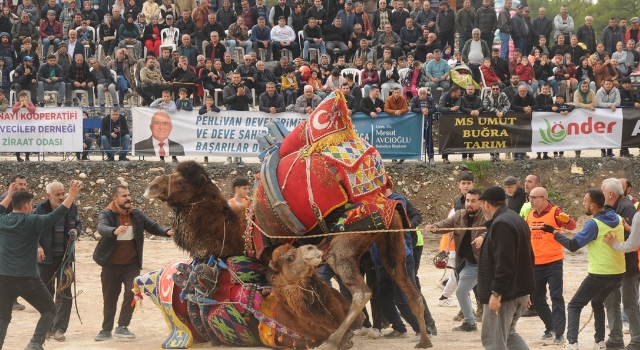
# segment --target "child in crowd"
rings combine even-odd
[[[216,106],[215,107],[214,99],[213,95],[208,95],[205,99],[205,103],[199,110],[199,115],[202,115],[207,113],[214,112],[219,113],[220,109]],[[208,163],[208,158],[206,155],[204,158],[204,163]]]
[[[237,177],[232,184],[234,192],[234,197],[228,200],[228,203],[231,208],[234,209],[238,207],[243,206],[248,209],[249,205],[249,201],[248,197],[250,190],[250,183],[248,179],[243,177]]]
[[[564,95],[560,94],[556,95],[556,99],[555,102],[552,106],[551,110],[557,113],[559,113],[566,116],[567,115],[576,108],[574,107],[576,106],[566,104],[565,101]],[[564,153],[565,152],[562,151],[558,152],[554,152],[554,158],[564,158]]]
[[[36,109],[35,105],[29,100],[29,97],[26,91],[23,91],[18,94],[18,102],[16,102],[12,109],[13,113],[17,113],[20,109],[25,108],[27,109],[29,113],[35,113]],[[18,162],[23,162],[24,160],[29,161],[30,152],[25,152],[25,159],[23,160],[20,156],[20,152],[16,152],[15,154]]]
[[[180,88],[178,93],[179,97],[179,98],[175,103],[177,111],[183,110],[186,111],[191,111],[193,110],[193,106],[192,101],[188,99],[188,94],[186,89],[184,88]],[[164,98],[164,93],[163,96]]]
[[[536,103],[539,109],[545,111],[551,111],[554,103],[553,98],[550,93],[550,87],[549,83],[544,83],[541,87],[541,93],[536,96]],[[548,152],[544,152],[542,156],[540,152],[537,152],[537,159],[550,159]]]
[[[5,112],[9,106],[9,102],[5,96],[5,95],[4,91],[0,89],[0,112]]]
[[[295,76],[295,67],[288,66],[285,70],[285,76],[282,77],[282,84],[281,91],[285,92],[285,97],[287,106],[295,104],[297,98],[298,82]]]
[[[33,61],[33,65],[36,71],[38,70],[40,66],[40,62],[39,57],[36,52],[32,49],[32,42],[30,38],[25,38],[23,41],[23,50],[18,53],[17,57],[18,61],[16,62],[23,62],[24,57],[29,56],[31,57]]]
[[[168,90],[164,90],[162,93],[162,97],[158,99],[151,103],[150,107],[152,107],[167,111],[168,112],[175,112],[177,108],[176,103],[172,100],[171,96],[171,92]]]
[[[314,93],[324,99],[326,97],[326,93],[323,90],[323,85],[320,78],[318,77],[318,73],[319,74],[317,70],[313,70],[312,69],[310,78],[307,81],[307,85],[308,85],[312,86]]]
[[[367,61],[364,69],[361,73],[361,85],[360,85],[363,90],[363,96],[368,98],[369,94],[369,89],[373,86],[377,86],[379,82],[379,77],[377,69],[372,61]]]
[[[495,68],[492,66],[490,58],[484,58],[483,63],[480,68],[485,82],[485,86],[488,87],[494,82],[499,82],[501,91],[505,86],[495,72]]]
[[[413,66],[408,65],[408,64],[407,60],[405,56],[400,56],[398,59],[398,69],[409,68],[409,69]]]
[[[408,71],[405,77],[402,82],[403,88],[403,92],[406,97],[409,98],[408,92],[412,98],[418,96],[417,88],[418,89],[418,85],[422,77],[423,72],[421,68],[421,63],[418,61],[414,61],[412,65],[413,65],[412,69]]]
[[[168,90],[163,90],[161,98],[154,101],[150,106],[151,107],[157,108],[161,110],[165,110],[167,112],[175,112],[177,108],[176,103],[172,100],[171,96],[171,92]],[[177,157],[173,155],[172,160],[177,163]],[[160,156],[160,160],[164,162],[164,156]],[[186,89],[185,92],[186,94]]]
[[[522,56],[520,60],[515,69],[518,76],[520,80],[521,85],[525,85],[529,93],[533,94],[537,91],[538,85],[537,81],[534,79],[535,77],[533,70],[533,68],[530,64],[527,56]]]

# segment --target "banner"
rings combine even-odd
[[[623,122],[621,147],[629,148],[630,147],[640,147],[640,110],[633,108],[622,108]]]
[[[620,148],[621,144],[623,123],[623,110],[619,108],[614,112],[605,108],[592,111],[588,109],[575,109],[567,115],[553,112],[534,112],[531,120],[532,138],[531,150],[537,152],[569,151],[596,148]]]
[[[137,156],[160,156],[159,140],[164,140],[162,148],[166,156],[216,156],[239,157],[258,157],[259,148],[255,138],[260,132],[267,132],[266,123],[272,119],[280,119],[290,131],[307,118],[309,115],[291,112],[273,114],[261,112],[249,112],[227,111],[198,115],[198,111],[180,111],[167,114],[155,108],[141,107],[132,109],[132,155]],[[413,113],[406,114],[401,117],[390,116],[383,113],[374,119],[362,113],[357,113],[351,116],[357,132],[368,142],[377,148],[385,159],[420,159],[422,146],[422,117]],[[151,122],[155,114],[156,118]]]
[[[81,108],[68,108],[49,107],[45,108],[36,108],[36,113],[31,113],[25,108],[20,109],[16,114],[10,108],[5,112],[0,113],[0,152],[81,152],[83,148],[83,120]]]
[[[478,153],[501,152],[526,152],[531,151],[531,115],[517,112],[510,112],[500,118],[496,117],[494,113],[481,113],[477,118],[463,113],[449,113],[441,114],[439,118],[439,147],[440,153]]]
[[[378,114],[377,118],[372,118],[364,113],[356,113],[352,115],[352,121],[359,136],[377,149],[384,159],[422,159],[423,141],[424,119],[421,114],[410,112],[398,117],[384,113]]]

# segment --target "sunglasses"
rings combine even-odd
[[[492,91],[500,91],[500,88],[491,88]]]

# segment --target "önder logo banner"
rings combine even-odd
[[[493,113],[481,113],[479,117],[472,117],[462,113],[454,113],[442,114],[439,119],[440,125],[440,153],[451,153],[527,152],[531,151],[538,152],[565,151],[608,148],[640,147],[640,111],[630,108],[618,108],[615,112],[603,108],[593,111],[586,109],[577,109],[566,115],[553,112],[535,112],[528,114],[517,112],[510,112],[498,119]]]

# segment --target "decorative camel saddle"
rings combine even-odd
[[[357,136],[350,118],[346,112],[346,102],[344,96],[339,90],[330,94],[310,116],[308,120],[299,124],[288,136],[284,128],[270,127],[270,132],[276,131],[275,141],[281,140],[264,151],[264,158],[255,193],[255,202],[260,210],[255,210],[257,226],[268,232],[275,233],[279,236],[300,236],[312,232],[325,233],[345,230],[350,225],[361,221],[360,229],[388,228],[398,202],[384,198],[383,192],[389,180],[386,174],[381,156],[376,149]],[[253,227],[253,240],[255,248],[255,256],[259,257],[266,243],[260,229]]]

